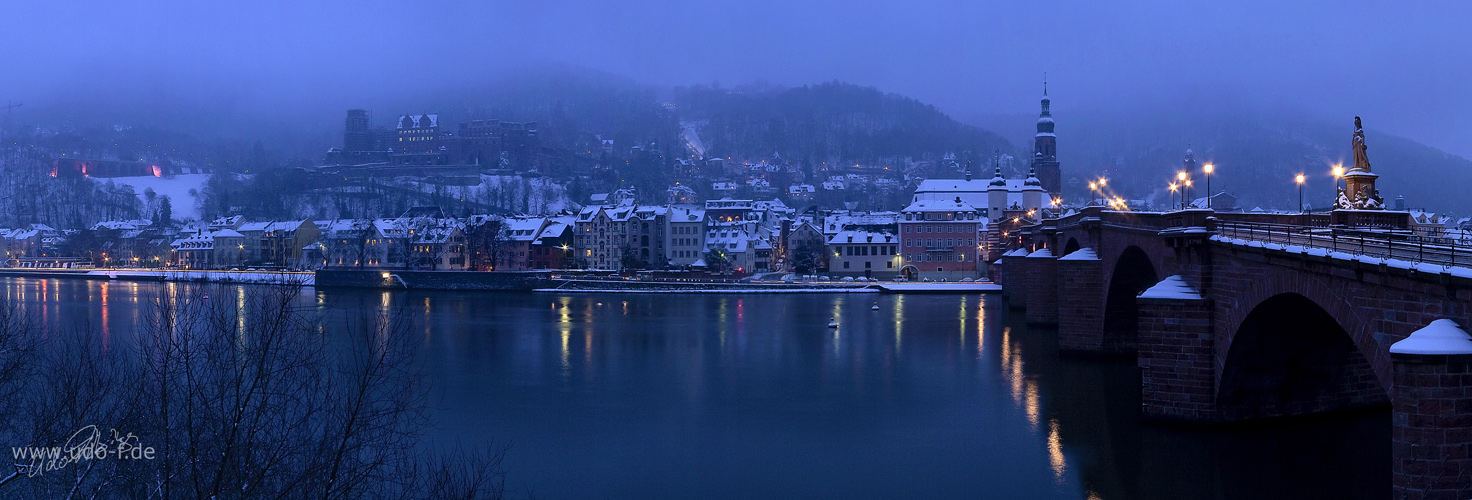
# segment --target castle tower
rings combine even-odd
[[[362,109],[347,110],[343,146],[343,151],[351,152],[368,151],[372,149],[373,139],[370,129],[370,119],[367,111]]]
[[[1054,132],[1054,123],[1050,109],[1050,99],[1047,94],[1046,81],[1043,90],[1040,116],[1037,122],[1037,132],[1035,138],[1034,156],[1032,162],[1032,167],[1049,199],[1061,198],[1061,173],[1056,154],[1056,136]]]

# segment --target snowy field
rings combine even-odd
[[[173,218],[181,220],[190,219],[199,220],[201,215],[197,207],[197,200],[211,174],[183,174],[167,177],[124,177],[93,180],[104,183],[110,181],[118,185],[127,185],[133,187],[140,200],[146,203],[144,194],[147,189],[152,189],[158,196],[169,196],[172,207]]]

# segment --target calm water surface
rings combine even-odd
[[[1226,428],[1186,428],[1144,424],[1139,419],[1138,373],[1130,359],[1093,360],[1058,357],[1055,329],[1029,328],[995,296],[834,294],[583,294],[408,292],[316,289],[303,298],[304,304],[328,311],[325,329],[341,328],[332,316],[404,305],[418,315],[411,334],[420,335],[439,407],[433,443],[510,442],[508,484],[517,498],[531,492],[539,499],[602,498],[1161,498],[1385,498],[1389,496],[1389,410]],[[4,278],[0,293],[30,307],[52,327],[88,332],[110,345],[126,345],[150,297],[165,284]],[[241,290],[221,286],[211,295],[227,301]]]

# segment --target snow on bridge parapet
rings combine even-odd
[[[1138,298],[1153,299],[1186,300],[1203,300],[1202,296],[1179,275],[1171,275],[1138,295]]]
[[[1313,257],[1321,257],[1376,266],[1383,265],[1389,268],[1412,271],[1429,274],[1443,274],[1466,279],[1472,279],[1472,260],[1465,264],[1459,262],[1453,265],[1430,262],[1414,262],[1402,259],[1378,257],[1364,254],[1357,254],[1326,248],[1312,246],[1258,241],[1215,235],[1209,239],[1216,242],[1251,248],[1258,248],[1294,254],[1300,254]]]
[[[1427,326],[1412,333],[1406,338],[1391,345],[1389,352],[1397,354],[1428,355],[1449,355],[1472,354],[1472,337],[1456,323],[1449,319],[1439,319],[1432,322]]]
[[[1027,258],[1052,258],[1053,256],[1051,250],[1043,248],[1036,251],[1026,255]]]

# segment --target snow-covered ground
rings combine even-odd
[[[546,177],[529,178],[516,176],[480,175],[481,183],[472,186],[452,185],[438,185],[423,181],[395,182],[397,184],[429,194],[440,194],[496,207],[512,212],[534,214],[550,214],[557,213],[565,209],[576,211],[579,207],[568,198],[565,187]]]
[[[197,202],[211,174],[183,174],[166,177],[122,177],[93,180],[103,183],[110,181],[115,184],[132,186],[141,201],[147,203],[144,194],[147,189],[151,189],[159,196],[169,196],[172,208],[173,218],[181,220],[190,219],[198,220],[202,217],[197,207]]]

